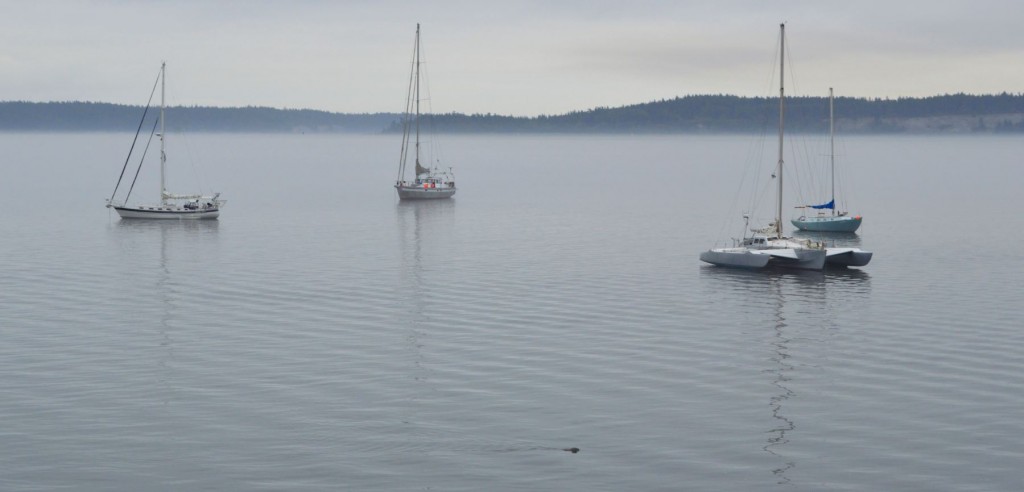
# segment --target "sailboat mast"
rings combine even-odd
[[[417,173],[420,167],[420,123],[419,119],[420,111],[420,26],[417,22],[416,40],[415,43],[415,127],[416,134],[415,149],[415,158]]]
[[[778,180],[777,215],[776,220],[776,233],[778,238],[782,237],[783,174],[783,142],[784,120],[784,87],[785,31],[784,33],[785,24],[780,24],[780,86],[779,109],[779,131],[778,154],[778,168],[777,172]]]
[[[830,153],[831,175],[831,198],[833,205],[832,210],[832,214],[834,217],[836,212],[835,203],[835,164],[834,141],[834,103],[833,88],[830,87],[829,92],[830,133]]]
[[[161,98],[160,121],[160,176],[161,198],[161,203],[166,203],[165,168],[166,157],[165,150],[165,70],[166,62],[162,62],[161,69]]]

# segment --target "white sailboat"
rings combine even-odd
[[[809,240],[792,238],[783,236],[782,220],[783,198],[783,155],[785,103],[784,82],[785,36],[785,24],[780,24],[780,74],[778,160],[775,175],[777,181],[777,203],[775,220],[768,227],[752,230],[753,236],[746,236],[749,224],[749,216],[745,215],[744,237],[734,241],[734,246],[725,248],[713,248],[700,254],[700,260],[717,266],[741,268],[763,268],[769,266],[814,270],[821,270],[824,266],[826,258],[826,251],[821,243]]]
[[[836,211],[835,188],[835,153],[834,144],[835,140],[834,121],[834,102],[833,89],[829,88],[830,154],[831,198],[829,202],[818,205],[804,205],[796,208],[818,210],[817,214],[812,216],[803,215],[796,219],[791,220],[792,224],[799,229],[807,231],[828,232],[855,232],[861,224],[863,218],[858,215],[851,217],[847,211]]]
[[[160,114],[157,121],[159,125],[159,133],[155,133],[156,129],[156,121],[152,130],[160,139],[160,200],[158,204],[128,205],[128,201],[145,157],[144,151],[131,186],[123,200],[115,201],[115,197],[120,186],[149,108],[148,102],[131,148],[114,191],[107,201],[106,208],[113,208],[123,219],[218,219],[220,209],[226,204],[226,200],[220,200],[220,192],[212,195],[194,194],[177,194],[168,192],[166,185],[165,116],[165,84],[166,63],[162,63],[158,78],[161,90]],[[154,83],[153,93],[157,89]],[[150,103],[154,94],[151,93]],[[150,145],[147,141],[146,150]]]
[[[421,164],[420,131],[420,89],[421,85],[420,68],[420,25],[417,24],[414,46],[413,63],[407,102],[403,120],[403,136],[401,154],[396,182],[394,186],[401,200],[419,199],[433,199],[450,198],[455,194],[456,188],[451,169],[445,171],[432,164],[426,167]],[[405,180],[405,173],[410,152],[414,154],[415,176],[411,181]],[[414,145],[410,147],[410,140],[414,134]]]

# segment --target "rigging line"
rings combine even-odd
[[[758,188],[758,183],[762,178],[764,170],[765,171],[763,162],[772,158],[766,158],[767,145],[769,141],[768,126],[768,122],[765,120],[760,140],[757,158],[751,162],[751,168],[755,171],[751,182],[750,199],[747,212],[753,220],[755,226],[759,225],[764,219],[755,214],[760,213],[761,204],[765,202],[767,197],[775,190],[775,175],[777,162],[772,164],[769,169],[770,175],[773,179],[766,180]],[[766,112],[774,109],[774,101],[766,100],[766,108]],[[744,231],[744,236],[748,231]]]
[[[814,177],[814,173],[812,168],[806,135],[801,134],[787,139],[790,145],[788,147],[791,158],[790,162],[786,163],[788,171],[787,176],[791,176],[795,182],[795,194],[798,199],[798,203],[804,204],[808,203],[809,198],[804,196],[805,191],[809,189],[813,191],[815,187]],[[803,166],[796,165],[801,162],[808,163]]]
[[[131,185],[128,192],[125,197],[125,204],[127,204],[128,199],[133,189],[145,158],[148,152],[149,147],[156,132],[157,126],[160,120],[158,117],[154,121],[154,125],[144,150]]]
[[[750,193],[747,205],[747,213],[752,216],[756,213],[763,200],[764,192],[758,193],[758,182],[763,179],[764,165],[764,161],[771,159],[766,157],[766,150],[769,139],[768,128],[768,122],[766,121],[762,125],[761,134],[757,142],[757,150],[756,154],[751,154],[747,164],[747,172],[752,173],[751,184],[748,192]],[[767,180],[764,186],[769,187],[773,184],[773,181]],[[771,106],[771,102],[767,102],[766,108]],[[775,169],[773,164],[770,169]]]
[[[398,175],[396,182],[402,181],[406,167],[409,143],[410,114],[412,110],[413,84],[413,79],[415,72],[415,62],[418,43],[414,42],[412,60],[411,64],[405,109],[402,121],[403,137],[401,149],[400,162]]]
[[[758,202],[756,184],[758,179],[756,171],[759,167],[764,156],[764,149],[767,138],[767,121],[761,125],[761,132],[759,136],[751,141],[747,147],[741,178],[731,201],[726,218],[716,236],[716,244],[723,240],[724,231],[734,225],[736,208],[740,203],[740,196],[748,192],[751,199],[746,205],[745,214],[752,216]],[[746,237],[748,224],[745,224],[741,230],[740,237]],[[755,177],[751,179],[748,189],[748,178],[752,173]]]
[[[761,126],[762,135],[760,139],[757,157],[756,161],[752,161],[748,164],[756,170],[761,164],[761,160],[765,158],[765,149],[767,145],[769,124],[777,121],[776,111],[778,99],[774,94],[779,67],[779,52],[782,46],[782,41],[779,37],[776,42],[771,64],[772,68],[766,87],[765,93],[769,95],[764,98],[764,105],[761,112],[762,121]],[[764,192],[758,195],[756,181],[752,189],[751,198],[748,204],[748,213],[752,216],[764,198]],[[755,172],[754,181],[758,179]],[[772,164],[773,170],[777,162]],[[769,180],[768,184],[773,183]]]
[[[836,137],[836,144],[838,148],[834,155],[838,158],[839,163],[836,167],[837,171],[836,177],[837,187],[837,194],[842,196],[843,211],[849,212],[848,203],[851,196],[856,197],[856,191],[850,170],[848,162],[845,158],[846,153],[846,141],[842,134],[837,132]]]
[[[429,74],[429,66],[428,62],[424,60],[425,56],[421,47],[420,53],[421,63],[420,75],[422,80],[422,88],[424,88],[426,93],[426,98],[421,99],[427,103],[426,114],[427,128],[426,132],[429,134],[428,147],[430,167],[439,169],[439,165],[444,158],[438,137],[437,123],[438,119],[432,107],[432,95]]]
[[[786,59],[789,76],[788,80],[791,88],[791,97],[795,97],[798,92],[797,81],[795,69],[795,65],[793,62],[792,50],[793,51],[792,45],[789,41],[788,37],[789,37],[788,33],[783,33],[786,39],[785,39],[787,48],[786,53]]]
[[[420,27],[417,23],[416,39],[415,42],[415,62],[414,67],[415,73],[414,88],[415,92],[414,97],[416,118],[414,122],[416,135],[415,142],[415,169],[417,178],[420,174],[420,158],[421,154],[420,137],[420,106],[421,100],[420,84],[421,66]]]
[[[746,212],[750,218],[748,225],[756,227],[760,226],[764,219],[758,216],[760,206],[774,189],[778,162],[774,156],[769,158],[772,162],[769,172],[773,179],[767,180],[759,187],[758,182],[762,179],[769,140],[769,125],[773,123],[778,124],[778,110],[779,98],[776,83],[779,71],[783,68],[780,65],[780,51],[783,45],[782,37],[777,37],[771,63],[772,69],[766,84],[766,96],[763,101],[764,105],[761,113],[761,135],[757,142],[756,154],[748,154],[747,170],[744,177],[753,170],[749,191],[750,195]],[[744,229],[743,238],[750,231]]]
[[[732,226],[737,206],[741,206],[741,196],[747,194],[745,214],[749,215],[749,220],[741,231],[741,237],[746,237],[750,227],[758,227],[763,218],[757,216],[759,206],[773,187],[774,180],[767,180],[760,188],[758,184],[763,178],[763,168],[768,140],[769,123],[778,121],[777,116],[778,98],[776,90],[779,66],[779,52],[782,42],[780,37],[776,37],[774,49],[770,59],[771,70],[764,84],[764,92],[769,95],[763,98],[763,105],[757,113],[760,119],[760,134],[748,145],[741,179],[729,207],[727,216],[716,237],[716,242],[722,239],[725,230]],[[772,170],[778,163],[772,162]]]
[[[795,164],[800,161],[798,152],[802,150],[805,156],[803,162],[810,163],[806,137],[802,133],[799,141],[791,131],[786,140],[789,144],[789,154],[794,159],[792,163],[784,162],[795,182],[796,196],[800,202],[807,203],[807,199],[802,195],[809,185],[813,190],[814,184],[813,173],[809,178],[805,175],[811,170],[798,168]],[[798,89],[796,79],[795,64],[793,63],[792,44],[788,42],[788,34],[784,30],[782,34],[789,49],[785,53],[788,66],[788,81],[792,94],[788,99],[792,100],[797,98]],[[808,98],[802,97],[803,104],[787,104],[786,108],[791,113],[795,109],[804,107]],[[796,144],[800,143],[802,147]]]
[[[405,111],[400,120],[402,129],[402,140],[397,181],[401,181],[404,177],[408,154],[410,121],[409,110],[409,103],[407,99]]]
[[[116,185],[110,199],[112,201],[117,191],[122,180],[127,166],[137,141],[140,132],[154,96],[161,74],[158,73],[150,96],[139,124],[129,152]]]

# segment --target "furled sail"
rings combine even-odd
[[[835,209],[835,204],[833,199],[829,202],[824,204],[818,205],[811,205],[810,207],[814,209]]]
[[[421,166],[418,160],[416,162],[416,175],[418,176],[420,175],[429,173],[429,169],[426,168]]]

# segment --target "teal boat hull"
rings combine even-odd
[[[821,217],[803,217],[791,220],[792,224],[799,229],[807,231],[824,232],[853,232],[858,229],[862,221],[862,217],[858,216],[853,217],[847,216],[825,216]]]

